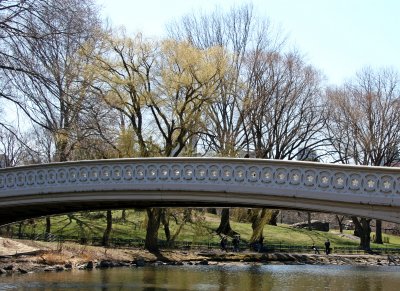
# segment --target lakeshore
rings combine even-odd
[[[76,244],[67,242],[62,244],[51,242],[45,242],[0,238],[0,276],[6,276],[12,274],[22,274],[34,272],[56,272],[77,269],[83,270],[101,268],[126,267],[141,267],[149,265],[265,265],[277,265],[281,264],[294,265],[308,264],[313,265],[345,265],[378,266],[398,265],[398,257],[385,255],[335,254],[327,255],[323,254],[279,253],[260,253],[247,251],[237,252],[225,252],[218,250],[162,250],[158,253],[151,253],[143,249],[121,248],[108,248]]]

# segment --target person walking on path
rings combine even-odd
[[[329,255],[330,251],[330,242],[328,238],[325,243],[325,251],[326,255]]]
[[[227,238],[226,236],[222,236],[220,243],[221,250],[222,250],[227,252]]]
[[[314,242],[312,246],[313,247],[311,247],[315,254],[320,254],[320,253],[318,249],[315,245]]]
[[[240,250],[239,246],[240,242],[240,239],[238,235],[235,235],[232,241],[233,247],[233,252],[239,252]]]

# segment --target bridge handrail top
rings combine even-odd
[[[279,165],[286,166],[290,165],[292,166],[297,165],[300,167],[311,168],[326,168],[331,170],[333,168],[344,170],[349,170],[376,171],[392,173],[394,172],[399,173],[400,167],[368,166],[331,163],[291,160],[270,159],[250,158],[241,158],[219,157],[149,157],[145,158],[142,157],[138,158],[120,158],[108,159],[86,160],[80,160],[61,162],[55,162],[49,163],[18,166],[14,167],[0,168],[0,173],[12,172],[20,170],[31,170],[49,168],[60,166],[82,166],[85,164],[94,166],[95,165],[105,165],[115,163],[128,164],[133,162],[135,163],[142,162],[147,163],[187,161],[203,163],[210,162],[224,161],[227,162],[243,164],[247,164],[251,163],[255,165],[264,164],[264,165],[279,166]]]

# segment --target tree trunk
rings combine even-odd
[[[107,210],[106,215],[106,219],[107,223],[106,228],[103,235],[102,241],[102,245],[105,246],[109,246],[109,241],[112,228],[112,212],[111,210]]]
[[[50,234],[51,230],[51,219],[48,215],[46,218],[46,222],[45,237],[46,242],[48,239],[48,234]]]
[[[24,223],[23,222],[22,220],[21,222],[19,222],[18,234],[18,238],[21,239],[22,237],[22,227]]]
[[[161,214],[162,210],[157,208],[149,208],[148,207],[147,212],[148,219],[146,232],[145,247],[148,251],[153,252],[158,252],[159,248],[158,247],[158,232],[160,225],[161,218]]]
[[[375,240],[374,242],[378,244],[383,244],[382,235],[382,221],[380,220],[376,220],[376,233]]]
[[[125,223],[126,221],[126,211],[127,210],[123,209],[121,215],[121,222]]]
[[[229,208],[223,208],[221,213],[221,217],[220,224],[216,231],[217,234],[233,235],[233,231],[230,225],[230,212]]]
[[[337,215],[334,216],[336,217],[339,227],[340,233],[343,233],[343,224],[344,216],[341,217],[343,218],[339,218],[339,216]]]
[[[167,210],[165,209],[163,209],[161,215],[161,223],[163,224],[164,228],[164,232],[166,237],[167,243],[169,243],[171,239],[171,234],[169,226],[169,220],[168,215],[169,215]]]
[[[266,223],[269,225],[277,226],[278,216],[281,211],[279,210],[270,210],[271,212],[271,216],[268,222]]]
[[[311,221],[311,212],[307,212],[307,216],[308,226],[308,230],[311,231],[312,230]]]
[[[360,238],[360,249],[367,251],[371,250],[370,249],[370,235],[371,231],[370,224],[371,219],[361,218],[360,221],[357,217],[353,216],[352,215],[352,219],[355,226],[355,235],[359,236]]]
[[[263,236],[263,230],[265,225],[270,223],[274,221],[276,222],[277,217],[279,213],[279,210],[273,210],[265,208],[264,208],[260,210],[255,209],[252,211],[253,213],[252,217],[251,217],[253,233],[250,239],[250,244],[258,243],[258,242],[262,240]]]

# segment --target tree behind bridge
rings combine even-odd
[[[391,166],[398,161],[400,138],[400,121],[399,117],[400,107],[400,80],[398,74],[394,71],[389,69],[375,70],[365,68],[357,74],[355,78],[338,88],[328,89],[326,101],[330,109],[327,115],[329,120],[326,133],[330,141],[332,151],[331,155],[335,162],[340,162],[346,164],[368,165],[375,166]],[[370,219],[353,217],[357,232],[360,238],[360,248],[367,250],[370,248]],[[377,220],[377,243],[382,243],[380,227],[381,223]]]
[[[169,40],[158,42],[144,39],[139,33],[135,38],[130,38],[122,34],[118,37],[109,35],[105,37],[106,41],[103,52],[95,57],[93,61],[93,69],[96,73],[96,80],[93,87],[107,105],[121,113],[129,122],[129,127],[132,131],[132,137],[137,143],[137,154],[142,157],[155,156],[175,157],[192,151],[193,139],[200,131],[204,130],[204,123],[202,117],[202,110],[211,104],[214,92],[219,83],[219,77],[225,69],[225,59],[223,50],[218,47],[202,50],[194,47],[188,43]],[[157,251],[158,232],[164,210],[156,208],[147,208],[148,220],[145,247],[151,251]]]

